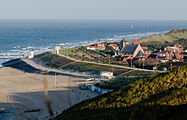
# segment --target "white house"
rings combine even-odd
[[[29,54],[28,58],[32,59],[33,57],[34,59],[34,51],[32,49],[30,52],[29,50]]]
[[[94,50],[94,52],[97,48],[94,46],[89,46],[88,45],[87,50]]]
[[[89,46],[88,45],[87,50],[105,50],[106,47],[105,47],[104,43],[97,43],[91,46]]]
[[[55,50],[56,54],[59,54],[59,50],[62,49],[58,46],[54,48],[56,49]]]
[[[111,78],[113,77],[113,72],[100,72],[100,76],[102,77]]]

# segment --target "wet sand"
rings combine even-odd
[[[14,112],[15,111],[14,115],[16,120],[25,120],[29,119],[34,120],[38,119],[39,120],[45,120],[49,119],[49,115],[45,100],[44,91],[44,80],[47,80],[49,99],[51,103],[52,109],[55,116],[61,113],[63,110],[68,108],[75,104],[87,99],[90,98],[97,96],[99,94],[86,90],[79,90],[78,85],[82,83],[80,81],[84,80],[86,78],[81,77],[77,77],[62,75],[57,75],[56,77],[53,75],[44,75],[31,73],[27,73],[19,70],[7,67],[3,67],[5,68],[0,68],[0,108],[12,108]],[[35,112],[31,111],[35,110]]]

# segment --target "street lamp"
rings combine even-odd
[[[69,53],[68,54],[69,49],[69,45],[67,51],[67,57]]]
[[[109,57],[109,66],[111,63],[110,58],[110,54]]]
[[[144,68],[144,59],[143,61],[143,70]]]
[[[131,68],[132,66],[132,61],[133,57],[131,55]]]

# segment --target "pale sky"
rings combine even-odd
[[[175,19],[183,20],[187,20],[187,0],[0,0],[0,19],[136,19],[157,19],[164,20],[162,19],[171,20],[177,20]]]

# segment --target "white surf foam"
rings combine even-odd
[[[18,58],[25,56],[28,56],[30,50],[34,50],[35,54],[40,54],[44,52],[50,51],[55,49],[55,46],[59,46],[63,49],[66,48],[70,48],[80,46],[85,46],[94,44],[100,42],[106,42],[106,39],[107,39],[108,42],[116,41],[117,42],[121,41],[124,37],[127,41],[131,41],[146,37],[160,35],[162,35],[168,32],[169,31],[166,31],[162,32],[150,32],[138,34],[124,35],[119,35],[121,36],[114,35],[114,36],[110,38],[100,38],[90,41],[89,40],[85,41],[73,42],[61,43],[54,45],[56,44],[45,46],[36,47],[34,46],[28,46],[23,48],[20,46],[16,46],[11,50],[4,52],[0,53],[0,67],[2,63],[8,60]],[[1,59],[3,58],[8,58],[6,59]]]

